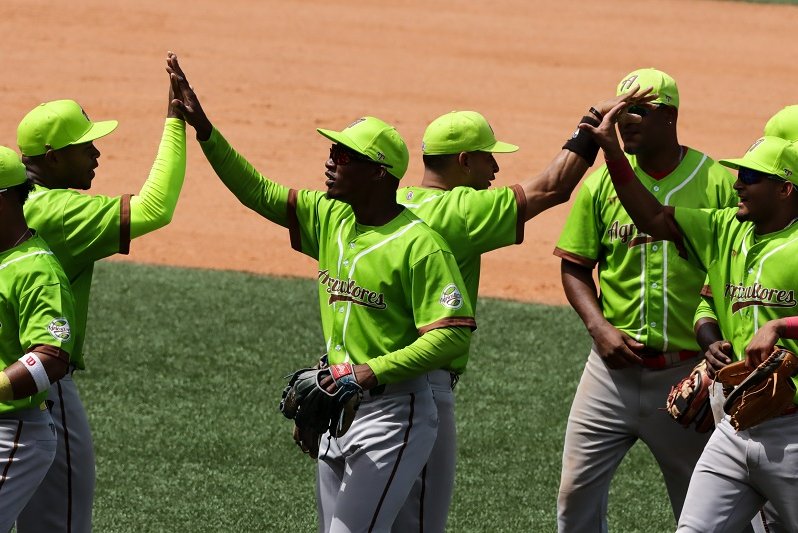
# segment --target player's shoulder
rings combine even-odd
[[[50,215],[53,208],[72,206],[78,206],[82,209],[92,205],[106,205],[110,203],[118,203],[122,198],[118,196],[114,197],[103,195],[95,195],[89,194],[73,189],[47,188],[36,184],[24,206],[26,213],[29,211],[39,211],[47,209]]]
[[[401,218],[401,225],[396,231],[404,233],[406,242],[419,253],[423,255],[439,251],[451,253],[450,247],[447,241],[435,230],[431,227],[423,220],[409,209],[405,208],[399,215]]]
[[[35,235],[0,258],[0,272],[7,278],[11,278],[26,290],[39,286],[56,284],[69,285],[66,277],[60,264],[46,242],[39,235]]]
[[[696,173],[701,176],[705,176],[707,180],[714,182],[720,182],[724,183],[733,178],[728,168],[724,166],[707,154],[691,147],[686,147],[686,150],[684,159],[686,172],[693,173],[697,170],[704,171]]]

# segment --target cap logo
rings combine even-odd
[[[751,152],[756,148],[763,142],[764,142],[764,138],[760,138],[752,144],[748,150],[748,152]]]
[[[448,284],[443,290],[439,301],[444,307],[455,310],[460,309],[463,305],[463,298],[458,288],[455,284]]]
[[[347,129],[351,128],[360,123],[365,121],[367,119],[363,118],[358,118],[360,119],[357,119],[347,126],[346,130]]]
[[[626,91],[630,90],[639,76],[637,75],[633,75],[628,78],[622,81],[619,87],[620,92],[621,91]]]
[[[785,177],[788,177],[792,175],[793,173],[792,171],[786,168],[784,168],[783,171]]]
[[[376,154],[376,159],[380,161],[384,161],[385,159],[385,155],[381,152],[377,151]]]

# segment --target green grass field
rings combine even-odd
[[[95,531],[106,532],[315,532],[314,465],[290,440],[290,423],[276,410],[286,374],[320,355],[323,345],[313,281],[302,279],[277,279],[237,273],[165,268],[121,263],[102,263],[97,266],[86,349],[88,370],[76,376],[93,426],[98,468]],[[469,369],[458,386],[459,465],[448,530],[455,532],[544,532],[556,530],[555,512],[564,424],[590,341],[572,309],[484,299],[480,307]],[[610,529],[622,532],[661,532],[675,529],[660,474],[646,448],[637,445],[621,466],[610,495]]]

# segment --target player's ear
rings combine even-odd
[[[470,160],[470,154],[467,152],[462,152],[458,154],[457,159],[459,164],[462,168],[467,169],[469,168]]]

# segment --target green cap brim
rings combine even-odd
[[[114,131],[118,125],[118,121],[114,120],[110,120],[106,121],[93,122],[91,128],[82,136],[70,144],[80,144],[89,142],[98,139],[107,135]]]
[[[511,153],[516,151],[520,148],[515,145],[501,141],[497,141],[493,146],[478,151],[494,153]]]
[[[317,128],[317,132],[336,143],[340,143],[357,152],[367,157],[368,157],[360,147],[348,136],[342,132],[331,130]]]
[[[342,144],[368,158],[369,160],[382,165],[388,168],[391,168],[391,166],[375,160],[367,154],[348,136],[345,133],[331,130],[317,128],[317,132],[336,143]]]
[[[743,157],[738,159],[724,159],[717,161],[722,165],[732,169],[738,170],[742,167],[762,172],[768,174],[772,174],[772,169],[766,167],[754,161],[746,160]]]

